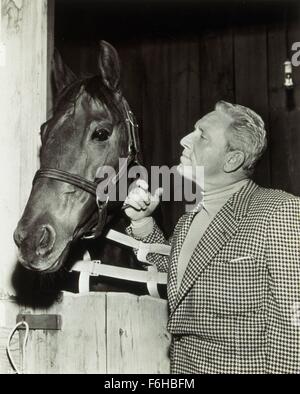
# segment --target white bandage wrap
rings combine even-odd
[[[132,248],[138,250],[137,256],[138,260],[144,263],[151,264],[147,259],[147,255],[150,253],[156,253],[164,255],[169,257],[172,248],[168,245],[156,243],[154,244],[150,244],[139,241],[127,235],[118,232],[114,230],[110,230],[105,238],[112,240],[116,242]]]
[[[152,233],[154,226],[154,221],[152,217],[147,217],[138,221],[132,221],[131,224],[133,235],[139,238],[144,238],[148,236],[148,235]]]

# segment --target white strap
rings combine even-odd
[[[150,245],[148,244],[146,244],[141,241],[140,240],[137,255],[137,257],[138,261],[146,263],[150,264],[149,263],[147,260],[147,256],[150,251]]]
[[[78,290],[80,294],[87,293],[89,293],[90,289],[90,277],[89,273],[85,272],[81,272],[79,277]]]
[[[160,298],[157,286],[159,284],[167,284],[167,274],[158,272],[155,266],[148,267],[148,271],[143,271],[108,265],[102,265],[100,261],[92,261],[87,251],[83,261],[78,261],[73,267],[71,271],[80,272],[79,281],[79,293],[88,293],[90,290],[90,276],[103,276],[137,282],[146,283],[149,294],[153,297]],[[171,247],[167,245],[158,243],[152,244],[144,243],[124,234],[111,229],[107,234],[106,238],[124,245],[138,250],[137,256],[138,260],[151,265],[152,264],[146,260],[149,253],[156,253],[169,256],[171,251]]]
[[[90,277],[89,273],[85,272],[81,272],[79,278],[78,289],[80,294],[85,293],[89,293],[90,289]],[[83,258],[85,262],[86,261],[90,261],[91,259],[90,253],[87,251],[86,251]]]
[[[167,284],[167,274],[159,272],[155,269],[154,270],[144,271],[102,264],[100,261],[79,261],[73,266],[71,271],[80,272],[81,274],[85,273],[90,276],[103,276],[137,282],[144,283],[148,283],[154,282],[157,284]]]
[[[138,260],[145,263],[150,264],[147,259],[147,255],[150,253],[155,253],[164,255],[169,256],[171,252],[171,248],[169,245],[154,243],[156,244],[152,244],[144,243],[135,239],[134,238],[114,230],[110,230],[107,235],[106,238],[138,250],[137,256]]]
[[[161,298],[160,297],[158,290],[157,282],[155,280],[151,280],[152,278],[149,279],[147,283],[147,288],[150,296],[157,298]],[[154,266],[150,266],[152,267],[148,267],[148,272],[156,272],[157,274],[157,268]]]

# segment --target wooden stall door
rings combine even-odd
[[[62,318],[62,329],[58,331],[31,331],[27,347],[24,371],[30,374],[122,374],[161,374],[170,372],[169,357],[170,335],[166,329],[168,315],[167,302],[149,297],[138,297],[129,294],[111,293],[92,293],[79,295],[65,294],[61,301],[47,310],[34,310],[33,314],[59,314]],[[20,339],[22,346],[23,334]]]

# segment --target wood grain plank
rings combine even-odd
[[[170,369],[168,351],[169,353],[170,335],[166,329],[168,315],[167,302],[163,300],[159,300],[149,297],[137,297],[127,294],[118,295],[110,292],[107,296],[107,363],[108,373],[116,374],[123,373],[140,373],[154,374],[169,373]]]
[[[1,91],[6,93],[0,95],[1,116],[0,121],[0,178],[3,186],[0,191],[0,237],[1,241],[0,282],[0,293],[15,294],[11,282],[11,277],[16,263],[16,252],[12,235],[28,197],[31,187],[33,176],[38,166],[39,161],[38,157],[40,142],[39,131],[41,123],[46,119],[47,51],[47,0],[34,1],[25,0],[20,3],[20,9],[12,2],[2,2],[2,32],[1,39],[6,48],[6,64],[0,68],[0,81]]]
[[[141,72],[143,76],[142,99],[142,120],[141,125],[142,145],[144,164],[147,169],[149,174],[151,174],[151,166],[173,166],[172,154],[173,134],[171,123],[172,114],[171,85],[170,69],[171,65],[170,50],[170,38],[152,38],[142,40],[141,47],[141,55],[142,61],[141,68]],[[163,202],[160,206],[161,210],[161,217],[159,218],[167,233],[170,233],[170,229],[174,227],[176,220],[173,215],[173,206],[167,202]],[[153,193],[158,184],[158,180],[154,179],[151,183],[151,190]]]
[[[170,64],[168,74],[164,77],[169,79],[170,105],[168,116],[170,124],[170,129],[166,131],[169,136],[168,151],[164,156],[169,166],[177,166],[180,162],[180,157],[183,149],[180,143],[183,137],[191,132],[199,116],[200,108],[200,91],[199,86],[200,76],[199,41],[197,36],[177,38],[169,42],[169,54]],[[179,218],[185,212],[185,205],[184,201],[175,201],[173,184],[171,180],[170,195],[170,203],[165,202],[163,210],[164,216],[164,224],[167,234],[171,234]]]
[[[0,328],[0,374],[14,374],[15,372],[9,362],[6,351],[6,346],[8,338],[9,335],[11,330],[7,328]],[[19,341],[19,336],[18,331],[14,336],[11,342],[11,353],[15,362],[17,367],[21,368],[20,356]]]
[[[169,373],[168,351],[170,343],[170,336],[166,329],[168,315],[167,302],[149,297],[137,297],[129,294],[111,293],[107,294],[97,293],[91,293],[86,295],[77,295],[65,294],[61,302],[46,310],[33,310],[34,314],[59,314],[63,316],[63,325],[61,331],[31,330],[26,351],[25,372],[31,374],[52,374],[57,373],[66,374],[117,373]],[[24,338],[24,332],[20,330],[20,347]],[[25,308],[22,313],[26,312]]]
[[[27,348],[26,369],[26,373],[47,374],[81,374],[106,373],[106,354],[105,323],[106,295],[101,293],[91,293],[86,295],[77,295],[65,294],[61,302],[57,304],[45,311],[35,309],[34,313],[48,313],[59,314],[63,316],[63,323],[62,330],[57,332],[46,331],[42,330],[31,331]]]
[[[170,139],[169,135],[170,131],[170,90],[169,69],[170,69],[169,44],[168,40],[156,40],[149,41],[145,40],[142,45],[142,71],[144,76],[143,95],[143,124],[142,122],[144,153],[144,160],[147,167],[154,165],[167,165],[171,163],[169,156],[165,154],[167,149],[169,149]]]
[[[199,79],[199,45],[197,36],[196,38],[178,39],[170,42],[170,67],[169,71],[170,87],[170,112],[168,115],[170,118],[170,123],[172,138],[170,138],[169,145],[171,158],[170,165],[178,164],[182,149],[180,146],[180,140],[192,130],[195,123],[199,117],[200,102]]]
[[[11,331],[14,327],[16,323],[15,321],[16,317],[19,312],[19,307],[13,299],[7,298],[5,299],[0,299],[0,374],[13,374],[15,373],[8,359],[6,351],[6,347],[9,335]],[[17,367],[21,367],[19,340],[19,335],[17,331],[13,337],[11,343],[11,352],[17,366]]]
[[[290,192],[292,188],[292,181],[291,174],[289,170],[289,159],[293,149],[291,142],[290,130],[288,127],[288,119],[289,117],[286,106],[286,91],[283,85],[284,79],[284,68],[283,63],[285,62],[287,54],[285,25],[283,15],[280,23],[279,22],[269,27],[268,32],[268,51],[269,77],[268,81],[269,87],[269,121],[270,131],[269,138],[271,165],[271,171],[272,187],[282,189]]]
[[[293,72],[294,88],[289,94],[289,104],[286,109],[287,113],[287,119],[286,128],[289,138],[290,148],[288,154],[288,165],[289,174],[291,179],[291,183],[289,191],[299,196],[300,196],[300,184],[299,180],[300,168],[299,158],[300,144],[300,66],[296,67],[293,67]],[[291,57],[291,49],[292,43],[300,41],[300,6],[295,4],[290,10],[287,21],[288,25],[287,34],[287,40],[289,52],[289,56]]]
[[[201,114],[202,116],[214,110],[215,104],[220,100],[234,102],[235,98],[234,87],[234,75],[233,52],[233,33],[231,28],[222,28],[201,34],[200,47],[200,74],[201,104]]]
[[[267,52],[267,46],[266,29],[264,25],[256,25],[254,26],[245,26],[236,28],[234,34],[234,52],[235,74],[235,87],[236,103],[250,108],[259,114],[263,119],[266,125],[266,129],[268,132],[268,75]],[[258,165],[253,178],[260,184],[264,186],[270,186],[271,182],[270,165],[270,154],[268,150]]]

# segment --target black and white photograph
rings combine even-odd
[[[200,390],[197,375],[300,375],[300,0],[0,0],[0,375],[99,375],[99,390],[126,389],[132,391],[173,389]]]

